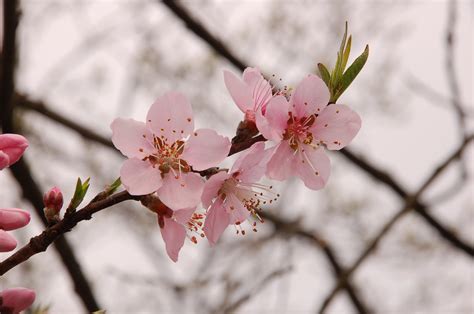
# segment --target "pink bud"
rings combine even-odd
[[[0,134],[0,170],[12,165],[19,160],[28,146],[28,141],[23,136],[16,134]]]
[[[10,288],[2,291],[0,295],[2,302],[0,305],[0,309],[2,313],[4,312],[12,312],[13,314],[17,314],[26,309],[30,307],[33,303],[35,299],[36,295],[34,291],[26,288]]]
[[[0,230],[0,252],[6,252],[11,251],[15,249],[17,245],[16,239],[5,231],[1,229]]]
[[[30,219],[30,214],[26,211],[20,209],[12,208],[8,208],[6,209],[0,209],[0,229],[7,230],[12,230],[20,228],[25,226],[29,223]]]
[[[43,199],[44,204],[45,208],[52,210],[55,214],[59,213],[63,205],[63,196],[61,191],[58,187],[54,187],[44,194]]]

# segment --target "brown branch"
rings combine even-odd
[[[270,221],[274,225],[277,232],[300,237],[307,240],[314,245],[318,247],[323,251],[331,265],[335,276],[338,277],[343,275],[346,271],[339,261],[336,254],[330,245],[314,231],[305,230],[298,221],[289,222],[284,220],[273,214],[263,211],[258,214],[267,221]],[[372,312],[366,304],[364,304],[357,288],[348,281],[344,288],[347,290],[348,295],[358,312],[359,313],[370,313]]]
[[[218,39],[213,35],[198,21],[190,15],[184,7],[180,5],[178,1],[172,0],[163,0],[162,3],[170,9],[179,19],[183,21],[188,29],[200,38],[210,46],[211,46],[213,50],[220,55],[225,58],[239,69],[242,71],[247,67],[246,63],[233,54],[222,41]]]
[[[3,28],[4,32],[3,37],[2,66],[0,92],[0,124],[4,133],[15,133],[13,121],[13,116],[14,106],[13,99],[15,91],[15,70],[17,50],[16,43],[16,30],[19,23],[20,14],[17,0],[3,1],[4,6],[3,11]],[[56,241],[55,246],[61,258],[63,264],[67,270],[74,284],[75,290],[87,309],[92,312],[99,309],[98,304],[75,256],[72,248],[63,236]],[[15,178],[21,187],[24,195],[34,206],[38,216],[42,218],[42,222],[46,227],[46,221],[43,215],[42,193],[32,176],[25,160],[23,159],[10,168]]]
[[[428,178],[413,195],[407,196],[404,206],[386,223],[379,232],[370,242],[362,253],[348,270],[341,275],[335,287],[331,291],[325,299],[318,313],[323,313],[340,290],[347,284],[350,277],[360,266],[379,244],[382,239],[400,219],[402,217],[417,206],[418,200],[426,190],[446,169],[453,161],[460,159],[462,154],[470,142],[474,139],[474,134],[465,139],[458,149],[439,165]],[[474,254],[471,247],[470,255],[473,256]]]
[[[164,0],[163,3],[179,18],[185,23],[189,30],[195,34],[204,41],[219,54],[242,71],[248,63],[235,55],[228,49],[224,43],[215,37],[196,19],[191,16],[177,1],[169,0]],[[369,175],[391,188],[395,193],[404,198],[408,195],[407,191],[387,173],[377,168],[370,163],[356,156],[347,149],[340,150],[344,157],[363,170]],[[426,211],[426,205],[422,204],[416,204],[415,211],[432,227],[437,230],[440,236],[449,242],[455,247],[467,253],[472,247],[465,243],[449,230],[445,227],[434,217]]]
[[[127,200],[137,199],[137,197],[131,196],[128,192],[124,191],[112,195],[104,199],[96,201],[93,201],[83,208],[73,213],[66,215],[63,220],[45,229],[41,234],[30,239],[29,243],[16,252],[5,260],[0,263],[0,276],[19,264],[24,262],[34,255],[44,251],[56,240],[58,240],[61,235],[69,231],[82,221],[91,219],[92,215],[97,212],[104,209]]]

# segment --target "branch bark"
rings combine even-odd
[[[15,71],[17,51],[16,42],[17,27],[20,20],[20,15],[18,3],[16,0],[3,1],[4,6],[3,11],[3,28],[4,32],[3,37],[2,66],[0,88],[0,124],[4,133],[15,133],[13,120],[14,106],[13,99],[15,92]],[[88,311],[97,311],[99,307],[86,278],[76,257],[72,248],[65,238],[61,237],[56,241],[55,246],[59,254],[63,264],[67,270],[74,284],[75,290]],[[23,159],[10,168],[15,178],[21,187],[24,197],[28,199],[35,209],[42,222],[46,227],[46,221],[43,215],[42,192],[32,176],[26,161]]]
[[[445,160],[440,164],[414,194],[406,197],[405,203],[401,209],[384,225],[376,236],[370,242],[362,253],[348,270],[341,275],[337,283],[325,299],[318,313],[324,313],[334,298],[340,290],[346,286],[350,277],[370,255],[383,238],[400,219],[407,213],[416,208],[418,201],[426,190],[446,169],[453,161],[460,159],[463,152],[470,142],[474,139],[474,134],[465,139],[461,145]],[[474,254],[472,248],[469,255],[473,256]]]

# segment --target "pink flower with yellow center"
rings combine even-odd
[[[261,74],[257,68],[248,67],[244,71],[241,79],[229,71],[224,71],[224,78],[225,84],[234,102],[245,115],[245,120],[255,122],[256,111],[261,110],[265,111],[265,108],[272,96],[272,88],[270,84]]]
[[[156,100],[149,110],[145,123],[130,119],[115,119],[111,126],[113,134],[112,141],[117,148],[129,159],[124,162],[120,172],[122,182],[131,195],[145,195],[155,192],[164,204],[173,210],[194,207],[199,204],[204,182],[198,174],[193,172],[216,166],[227,157],[231,144],[228,138],[219,135],[212,129],[199,129],[194,132],[194,119],[191,105],[183,94],[176,92],[169,92]]]
[[[279,195],[272,192],[272,187],[257,183],[260,178],[264,175],[267,161],[270,155],[263,142],[260,142],[255,144],[250,148],[242,153],[236,161],[229,173],[221,172],[214,175],[207,181],[203,192],[202,199],[203,206],[207,209],[206,219],[204,225],[203,230],[210,244],[214,246],[228,225],[236,225],[244,235],[245,231],[240,225],[252,216],[257,219],[261,220],[258,214],[258,211],[262,205],[275,201]],[[256,221],[250,224],[255,232]]]
[[[330,162],[324,151],[324,147],[330,150],[338,150],[348,145],[358,132],[361,126],[361,118],[347,106],[336,104],[327,105],[330,98],[330,93],[324,82],[318,77],[314,75],[309,75],[297,86],[289,101],[283,95],[277,95],[270,100],[266,108],[265,114],[258,113],[256,117],[257,127],[264,137],[276,144],[271,150],[272,155],[267,165],[266,175],[271,179],[283,181],[292,176],[300,177],[308,188],[315,190],[323,188],[328,180],[330,172]]]

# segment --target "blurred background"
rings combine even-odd
[[[0,278],[0,287],[23,286],[37,290],[36,307],[49,307],[49,313],[82,313],[97,307],[111,313],[310,313],[325,310],[329,313],[474,313],[474,220],[472,147],[467,147],[461,160],[454,160],[414,203],[408,200],[446,159],[461,146],[464,136],[473,131],[473,2],[432,0],[394,1],[239,1],[67,0],[20,0],[21,13],[16,34],[15,96],[13,121],[16,130],[31,141],[20,167],[28,166],[28,175],[5,171],[0,174],[0,207],[18,207],[34,212],[35,194],[57,185],[71,198],[77,178],[91,177],[91,197],[116,179],[124,157],[109,145],[111,121],[118,116],[143,120],[149,107],[158,96],[172,89],[185,93],[192,102],[198,127],[211,127],[231,138],[242,115],[228,94],[223,81],[223,68],[239,73],[241,65],[258,67],[269,76],[273,74],[285,84],[294,87],[304,75],[316,72],[318,61],[333,67],[346,20],[353,35],[352,60],[369,44],[371,54],[362,72],[338,102],[346,104],[361,115],[364,125],[345,153],[331,151],[332,173],[326,189],[312,192],[296,179],[274,185],[282,196],[277,203],[264,209],[269,216],[256,233],[237,235],[230,227],[213,250],[204,239],[196,245],[187,240],[175,265],[166,254],[155,216],[135,202],[127,202],[103,211],[79,225],[60,242]],[[44,228],[38,215],[33,214],[30,226],[14,232],[21,246]],[[65,244],[72,255],[64,255]],[[339,282],[341,290],[331,294]]]

